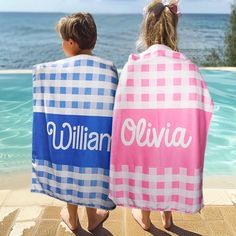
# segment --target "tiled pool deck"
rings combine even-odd
[[[143,231],[137,223],[132,218],[130,209],[118,208],[110,213],[109,219],[99,228],[92,234],[86,231],[86,214],[84,208],[79,208],[79,214],[81,226],[78,231],[77,235],[100,235],[104,236],[109,235],[121,236],[164,235],[188,235],[195,236],[199,235],[210,236],[217,235],[222,236],[227,235],[232,236],[236,235],[236,189],[219,189],[205,188],[204,191],[205,206],[201,213],[190,215],[178,213],[173,213],[174,226],[167,232],[162,226],[159,212],[153,212],[151,217],[153,225],[148,233]],[[62,202],[46,196],[45,195],[30,193],[29,188],[25,189],[7,190],[0,190],[0,236],[21,236],[51,236],[76,235],[69,230],[64,223],[61,222],[60,215],[60,210],[65,204]]]

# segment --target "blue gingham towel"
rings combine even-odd
[[[109,172],[112,118],[115,93],[118,81],[117,71],[112,63],[95,56],[81,55],[54,62],[34,66],[33,81],[33,113],[32,168],[32,192],[36,192],[43,193],[72,204],[82,205],[89,207],[105,209],[114,209],[116,205],[108,198],[109,188]]]

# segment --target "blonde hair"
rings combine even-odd
[[[164,10],[160,11],[158,15],[155,13],[157,6],[163,2],[160,0],[153,0],[147,7],[140,34],[139,40],[137,44],[137,48],[145,50],[155,44],[161,44],[165,45],[169,47],[174,51],[178,51],[177,40],[177,32],[178,18],[178,14],[171,11],[169,7],[173,4],[178,4],[178,0],[171,0],[169,5],[164,8]]]
[[[91,14],[87,13],[77,13],[61,18],[57,24],[56,29],[56,30],[61,36],[64,40],[68,40],[71,39],[77,43],[78,43],[80,49],[93,49],[95,46],[97,39],[97,30],[95,22]]]

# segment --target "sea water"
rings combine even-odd
[[[31,69],[34,64],[60,59],[64,57],[61,47],[60,37],[56,34],[55,29],[56,24],[61,17],[66,14],[60,13],[0,13],[0,69]],[[205,62],[205,58],[210,52],[210,48],[222,48],[224,45],[225,32],[226,34],[229,23],[229,15],[195,14],[184,14],[180,17],[179,28],[179,44],[181,51],[187,55],[192,60],[200,65]],[[122,68],[128,57],[131,52],[135,52],[136,48],[135,44],[138,38],[140,28],[143,16],[138,14],[131,15],[95,15],[95,20],[97,24],[98,32],[98,41],[94,53],[99,56],[113,61],[118,68]]]

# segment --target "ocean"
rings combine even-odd
[[[31,69],[34,64],[60,59],[64,57],[61,47],[61,42],[60,38],[55,31],[55,26],[59,19],[66,14],[60,13],[0,13],[0,69]],[[224,47],[224,39],[229,23],[229,15],[195,14],[185,14],[180,17],[179,28],[179,43],[180,51],[187,55],[191,59],[200,66],[204,63],[206,57],[212,48]],[[98,41],[94,53],[99,56],[113,61],[117,67],[121,68],[127,60],[129,54],[136,51],[135,44],[138,38],[139,31],[142,20],[142,15],[130,14],[132,15],[94,15],[98,30]]]

